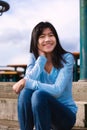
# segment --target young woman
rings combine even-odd
[[[27,66],[25,77],[19,81],[13,86],[13,90],[18,94],[19,94],[18,101],[18,116],[20,127],[21,130],[33,130],[34,125],[36,130],[49,130],[52,128],[55,130],[72,130],[70,129],[74,126],[76,119],[77,107],[73,99],[72,94],[72,84],[73,72],[74,58],[72,54],[64,50],[61,45],[59,40],[58,35],[54,27],[51,23],[47,22],[39,22],[34,28],[32,32],[31,41],[30,47],[29,62]]]

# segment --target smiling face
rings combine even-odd
[[[56,39],[50,28],[45,28],[40,36],[39,35],[38,42],[38,49],[44,52],[45,53],[51,53],[54,49],[56,45]]]

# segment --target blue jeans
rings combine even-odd
[[[72,130],[70,129],[74,126],[76,119],[76,115],[69,109],[61,103],[48,93],[47,92],[38,90],[34,91],[27,88],[24,88],[20,93],[18,99],[18,116],[20,127],[21,130],[33,130],[34,125],[35,127],[35,129],[38,130],[50,130],[52,128],[56,130]]]

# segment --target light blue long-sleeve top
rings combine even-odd
[[[24,79],[25,77],[26,81],[25,87],[29,88],[33,90],[35,90],[39,89],[47,92],[54,96],[59,101],[64,104],[69,108],[75,113],[77,112],[77,107],[73,99],[72,92],[72,84],[73,72],[74,58],[72,54],[68,53],[64,54],[63,57],[66,61],[66,63],[63,62],[64,67],[59,69],[58,69],[54,67],[52,67],[52,69],[50,73],[46,72],[46,70],[44,68],[47,61],[46,57],[44,56],[39,56],[36,61],[36,59],[35,56],[31,53],[29,53],[29,61],[27,66],[26,73]]]

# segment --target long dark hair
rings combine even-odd
[[[65,62],[67,62],[63,59],[62,54],[64,54],[68,52],[64,50],[61,45],[59,40],[58,35],[56,30],[52,24],[48,22],[41,22],[37,24],[34,28],[32,32],[31,39],[30,48],[30,52],[34,54],[36,58],[37,59],[39,55],[38,52],[38,46],[37,48],[38,40],[39,36],[40,36],[45,28],[50,28],[56,39],[56,41],[57,43],[55,48],[52,53],[52,62],[54,66],[54,67],[59,68],[63,67],[62,61]]]

